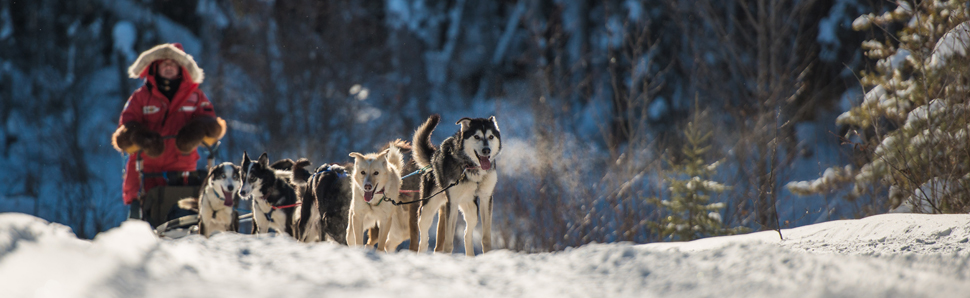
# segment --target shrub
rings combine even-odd
[[[688,123],[684,131],[686,144],[682,148],[683,159],[679,162],[668,161],[674,174],[664,180],[669,184],[670,198],[666,200],[654,198],[648,200],[659,208],[665,215],[658,222],[650,223],[651,228],[664,239],[688,241],[709,236],[736,234],[743,231],[743,227],[728,229],[723,227],[721,212],[725,207],[724,203],[710,203],[711,196],[725,191],[728,187],[718,182],[709,180],[716,172],[719,162],[707,164],[703,158],[712,147],[708,144],[713,133],[700,129],[696,123],[697,117],[695,112],[694,121]]]
[[[914,4],[899,0],[897,9],[878,16],[874,14],[862,15],[853,22],[853,29],[887,32],[885,38],[865,41],[862,45],[868,58],[876,60],[875,68],[861,73],[860,82],[868,90],[861,103],[837,118],[837,124],[854,127],[850,132],[858,135],[867,158],[860,168],[850,166],[830,168],[819,180],[791,182],[786,187],[795,194],[808,194],[831,191],[850,185],[849,197],[854,198],[866,194],[867,190],[878,187],[889,187],[889,198],[884,207],[896,208],[905,203],[903,210],[932,213],[970,212],[970,144],[968,120],[968,85],[970,78],[967,50],[970,43],[970,25],[966,2],[932,0]],[[888,33],[894,28],[901,28],[893,34]]]

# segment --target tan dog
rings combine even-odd
[[[401,184],[401,172],[404,166],[403,157],[400,149],[392,142],[387,150],[377,153],[363,154],[355,152],[349,154],[356,159],[352,172],[353,194],[349,214],[349,221],[347,229],[347,244],[353,246],[364,246],[363,238],[365,228],[379,227],[377,235],[377,249],[391,252],[395,250],[399,244],[410,237],[407,211],[404,206],[396,206],[390,201],[399,201],[399,196]],[[376,236],[371,233],[371,237]]]

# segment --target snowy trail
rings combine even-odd
[[[928,215],[896,214],[875,216],[859,220],[834,221],[782,231],[786,238],[783,242],[774,231],[735,236],[709,238],[686,243],[630,244],[593,244],[556,253],[524,254],[501,250],[471,258],[460,255],[418,255],[408,252],[388,254],[325,243],[306,245],[284,237],[260,237],[224,233],[207,240],[195,235],[177,240],[157,240],[143,222],[128,222],[89,241],[79,240],[66,227],[21,214],[0,214],[0,279],[5,297],[354,297],[736,297],[966,297],[970,290],[970,215]]]

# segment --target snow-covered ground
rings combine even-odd
[[[784,240],[774,231],[704,239],[687,243],[629,244],[592,244],[555,253],[526,254],[500,250],[470,258],[460,255],[413,254],[407,251],[389,254],[325,243],[304,244],[285,237],[261,237],[224,233],[207,240],[195,235],[176,240],[157,239],[143,222],[127,222],[90,240],[78,240],[68,228],[27,215],[8,213],[0,215],[0,297],[19,297],[654,297],[658,296],[697,297],[970,297],[970,215],[932,215],[898,214],[880,215],[858,220],[842,220],[783,230]]]

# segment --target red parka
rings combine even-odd
[[[119,126],[135,121],[160,134],[163,138],[165,146],[164,152],[156,158],[150,157],[141,152],[133,153],[127,160],[123,189],[123,199],[125,204],[129,204],[137,198],[140,186],[138,172],[136,168],[137,155],[141,155],[143,162],[143,172],[148,173],[158,173],[172,171],[196,171],[199,154],[194,150],[188,154],[179,153],[175,141],[175,137],[183,126],[194,118],[205,116],[216,118],[213,106],[202,91],[198,89],[200,80],[192,78],[189,70],[183,64],[182,69],[182,80],[177,92],[170,100],[158,90],[153,72],[160,60],[156,60],[137,75],[146,79],[145,84],[130,96],[119,119]],[[146,178],[144,191],[166,184],[162,177]]]

